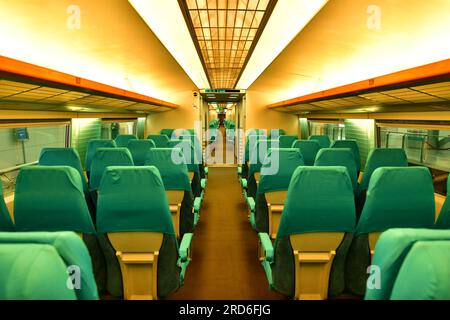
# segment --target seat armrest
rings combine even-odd
[[[245,190],[247,187],[247,179],[241,179],[241,185]]]
[[[191,243],[193,237],[193,233],[187,233],[183,236],[179,249],[179,254],[181,263],[187,262],[188,260],[188,256]]]
[[[205,176],[206,175],[208,175],[209,169],[208,167],[204,167]]]
[[[265,254],[265,260],[269,262],[271,262],[273,261],[274,251],[272,242],[268,234],[266,233],[258,233],[259,238],[260,240],[261,246]]]
[[[201,181],[200,185],[201,183],[201,188],[204,189],[205,189],[206,185],[206,181],[207,181],[204,177],[202,180],[201,178]]]
[[[242,174],[242,167],[239,166],[237,167],[238,175],[240,175]]]
[[[200,210],[201,205],[202,201],[201,197],[197,197],[194,199],[193,208],[195,213],[198,213]]]
[[[255,202],[253,198],[254,197],[247,197],[247,203],[251,212],[254,212],[255,210]]]

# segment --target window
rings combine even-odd
[[[112,120],[112,121],[107,120],[102,122],[101,135],[101,139],[114,139],[120,134],[132,134],[137,135],[137,120],[123,121],[117,121]]]
[[[335,122],[326,122],[314,121],[310,121],[310,135],[327,135],[332,140],[344,140],[345,138],[345,125],[337,121]]]

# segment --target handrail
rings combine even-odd
[[[37,165],[38,163],[38,161],[33,161],[35,162],[27,163],[19,165],[4,169],[0,169],[0,175],[2,175],[19,170],[25,167],[31,166],[33,165]]]

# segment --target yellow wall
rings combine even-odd
[[[292,135],[299,135],[299,130],[298,119],[297,115],[293,115],[285,113],[269,110],[265,106],[270,103],[271,94],[259,91],[252,90],[248,90],[246,96],[246,129],[256,128],[263,129],[282,129],[286,130],[286,133]]]

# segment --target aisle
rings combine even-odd
[[[207,190],[202,208],[202,215],[193,240],[193,260],[187,270],[185,284],[178,292],[170,296],[170,299],[281,299],[284,298],[273,291],[269,291],[264,272],[257,258],[257,246],[258,238],[249,225],[247,219],[247,210],[237,178],[236,168],[222,168],[217,167],[209,169],[209,176]]]

